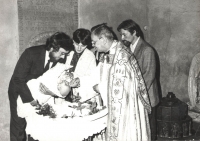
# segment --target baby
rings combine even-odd
[[[64,73],[59,77],[57,88],[59,91],[61,95],[62,97],[63,95],[63,97],[68,95],[71,89],[70,84],[69,84],[72,79],[74,78],[73,74],[66,71],[62,72]]]
[[[41,76],[36,79],[33,79],[27,82],[27,84],[31,92],[34,99],[38,101],[41,105],[47,102],[53,96],[44,94],[40,91],[40,85],[43,85],[48,88],[48,90],[52,92],[55,96],[62,98],[64,98],[68,95],[71,90],[71,88],[69,85],[70,82],[74,77],[72,73],[67,72],[70,67],[69,65],[66,70],[63,68],[63,64],[58,64],[53,68],[51,69],[46,72]],[[66,68],[66,64],[65,67]]]
[[[69,68],[73,67],[72,66],[65,64],[57,63],[57,65],[53,68],[52,68],[47,71],[41,76],[36,79],[32,79],[27,82],[27,86],[28,86],[32,95],[34,99],[38,101],[40,105],[42,105],[52,99],[52,96],[43,94],[40,90],[40,85],[42,84],[48,88],[52,93],[58,97],[63,98],[67,96],[71,90],[71,88],[69,85],[70,81],[73,79],[73,75],[74,74],[67,72]],[[30,103],[23,103],[20,96],[19,96],[17,100],[17,102],[18,108],[17,106],[18,115],[21,117],[25,117],[31,112],[34,107],[31,106]]]

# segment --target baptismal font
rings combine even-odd
[[[179,139],[185,137],[191,136],[192,135],[191,130],[192,132],[192,119],[188,114],[188,105],[185,103],[181,101],[171,92],[169,92],[166,97],[164,97],[162,98],[157,110],[157,129],[158,133],[157,134],[158,138],[166,138]]]

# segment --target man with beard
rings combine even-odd
[[[158,87],[158,83],[156,79],[157,70],[156,61],[156,53],[149,43],[143,40],[142,36],[143,38],[142,32],[138,24],[133,21],[134,20],[129,19],[124,21],[118,26],[117,30],[120,32],[122,41],[126,46],[130,47],[131,50],[134,55],[135,56],[139,66],[146,85],[147,90],[149,95],[152,110],[151,114],[149,114],[150,125],[151,129],[151,134],[152,140],[156,140],[156,111],[155,107],[157,106],[159,102]]]
[[[48,39],[47,40],[46,45],[43,45],[31,47],[26,49],[22,54],[18,61],[13,74],[10,82],[8,91],[10,103],[11,118],[10,125],[10,140],[13,141],[25,141],[26,139],[25,126],[26,128],[26,122],[24,118],[20,118],[17,113],[17,100],[18,96],[20,96],[22,100],[23,103],[29,103],[33,106],[37,106],[37,101],[34,100],[30,91],[26,83],[28,81],[32,79],[36,78],[40,76],[47,70],[50,68],[55,66],[57,62],[64,62],[64,59],[67,54],[73,49],[72,42],[72,41],[69,36],[62,32],[57,32]]]

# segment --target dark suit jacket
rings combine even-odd
[[[155,52],[151,46],[141,38],[140,38],[137,45],[136,46],[135,51],[134,49],[134,54],[138,63],[139,66],[145,82],[149,96],[152,108],[153,107],[155,107],[159,102],[158,85],[156,78],[156,69],[157,71],[156,65],[156,61]]]
[[[46,50],[44,45],[40,45],[42,46],[36,46],[28,48],[25,50],[19,59],[16,66],[10,82],[8,91],[9,95],[9,98],[12,103],[13,99],[15,102],[17,99],[18,95],[20,95],[23,102],[25,103],[33,101],[33,98],[29,89],[26,83],[28,81],[31,79],[36,78],[43,74],[44,69],[45,57]]]

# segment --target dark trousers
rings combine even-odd
[[[157,105],[156,107],[152,107],[152,108],[151,114],[149,114],[149,118],[151,133],[151,140],[156,140],[157,138],[157,128],[156,113],[156,109]]]
[[[10,100],[10,110],[11,114],[10,125],[10,141],[26,141],[26,132],[25,134],[26,122],[24,118],[22,118],[18,117],[17,112],[17,104],[16,100]]]

